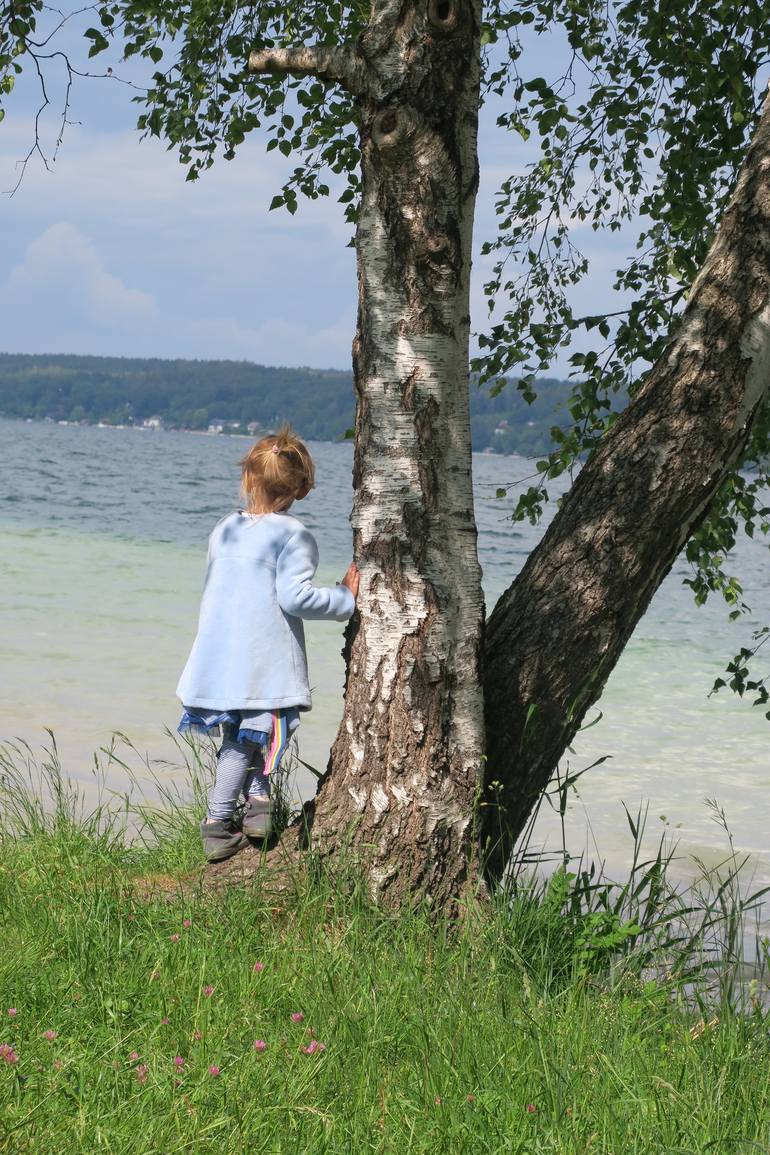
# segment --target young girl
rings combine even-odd
[[[336,589],[313,586],[319,553],[313,535],[287,510],[314,487],[314,466],[307,448],[286,426],[277,434],[260,439],[242,461],[242,490],[247,507],[221,519],[210,536],[207,567],[197,635],[176,691],[185,708],[179,731],[216,732],[221,725],[223,739],[201,834],[207,861],[220,861],[238,852],[248,836],[265,837],[272,831],[269,774],[276,768],[301,711],[310,710],[311,703],[302,619],[346,620],[354,611],[360,577],[354,562]],[[246,801],[241,829],[233,817],[241,792]]]

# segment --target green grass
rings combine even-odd
[[[38,779],[19,747],[0,758],[3,829],[0,838],[0,1043],[13,1050],[0,1059],[0,1147],[10,1152],[104,1152],[437,1153],[558,1153],[562,1155],[766,1152],[770,1149],[770,1035],[757,980],[744,999],[734,977],[715,982],[713,943],[735,944],[737,911],[727,904],[728,930],[718,937],[716,911],[734,891],[727,885],[699,905],[667,888],[665,855],[657,867],[635,860],[626,891],[561,869],[548,884],[520,883],[512,902],[499,901],[458,926],[432,925],[418,913],[388,914],[374,908],[360,891],[336,888],[328,877],[302,880],[279,898],[260,877],[240,891],[142,899],[136,880],[185,874],[200,859],[194,817],[167,797],[159,814],[145,811],[139,837],[127,846],[121,823],[101,809],[89,815],[65,788],[53,757]]]

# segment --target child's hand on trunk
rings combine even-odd
[[[359,590],[360,575],[357,565],[352,561],[341,583],[349,589],[355,598],[357,598]]]

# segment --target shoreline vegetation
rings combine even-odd
[[[256,436],[287,421],[307,440],[335,442],[345,439],[355,421],[352,375],[349,371],[266,367],[249,362],[171,360],[67,355],[35,355],[0,353],[0,417],[157,430],[167,429]],[[570,422],[566,404],[573,385],[553,378],[537,381],[537,398],[529,405],[513,382],[494,398],[484,389],[471,388],[472,450],[531,457],[546,453],[552,445],[551,428]]]
[[[758,941],[756,962],[748,967],[744,940],[762,894],[742,895],[729,836],[724,864],[682,893],[666,877],[673,850],[663,844],[646,860],[641,853],[642,818],[627,813],[631,850],[628,878],[614,885],[587,863],[560,862],[543,878],[524,850],[514,870],[509,892],[454,923],[432,921],[424,908],[396,913],[376,908],[359,886],[355,864],[342,865],[333,877],[309,856],[280,889],[265,871],[240,887],[212,893],[204,885],[196,818],[212,767],[209,749],[177,739],[168,761],[187,764],[193,794],[188,799],[163,786],[157,806],[129,796],[87,807],[60,767],[55,741],[39,756],[21,742],[0,747],[0,912],[4,941],[0,964],[0,1149],[11,1152],[295,1152],[530,1153],[639,1155],[766,1150],[770,1141],[770,1039],[767,1003],[768,941]],[[103,786],[116,753],[111,748],[95,758],[95,772]]]

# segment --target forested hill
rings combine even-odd
[[[156,417],[164,427],[231,432],[274,428],[287,420],[308,440],[339,440],[353,423],[354,406],[351,373],[332,370],[270,368],[247,362],[144,359],[59,355],[28,355],[0,354],[0,415],[61,421],[140,425]],[[548,447],[550,426],[565,423],[564,403],[569,387],[563,382],[545,378],[538,383],[538,399],[528,406],[514,386],[494,398],[473,388],[471,398],[473,449],[537,455]]]

